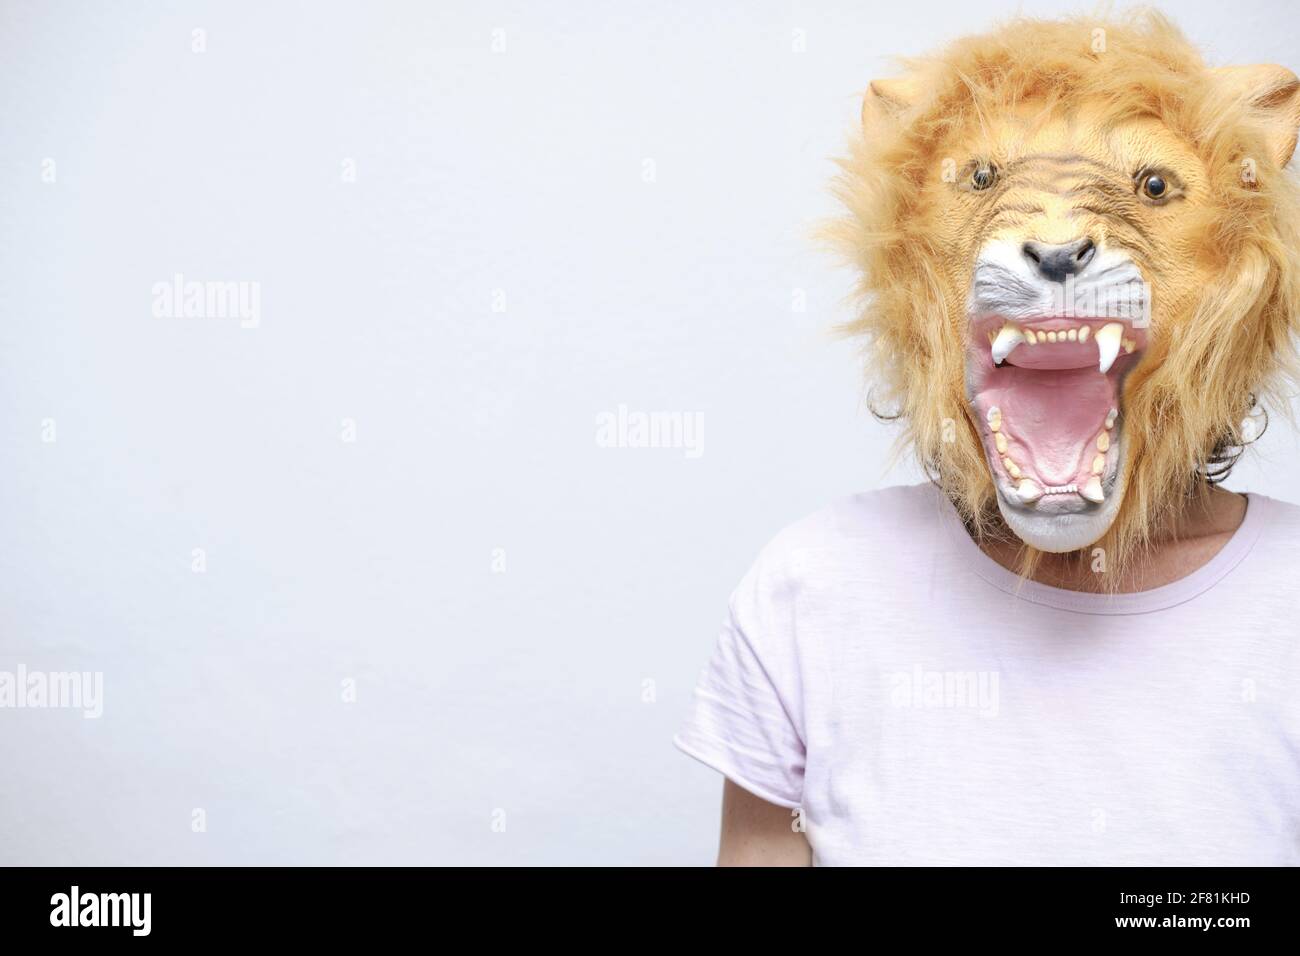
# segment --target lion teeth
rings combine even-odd
[[[1045,493],[1050,495],[1069,494],[1077,493],[1079,489],[1076,483],[1056,486],[1048,486],[1044,489]]]
[[[1013,323],[1007,322],[997,334],[992,344],[991,349],[992,360],[995,365],[1000,365],[1014,349],[1018,345],[1025,340],[1024,334],[1018,326]]]
[[[1138,344],[1136,339],[1124,336],[1125,326],[1118,322],[1111,322],[1094,331],[1089,325],[1057,330],[1043,330],[1023,329],[1014,322],[1006,321],[998,331],[986,330],[986,335],[989,340],[992,360],[995,366],[1000,366],[1017,346],[1025,344],[1029,345],[1067,343],[1086,343],[1091,338],[1097,343],[1099,370],[1104,374],[1110,370],[1119,353],[1132,354],[1136,349]]]
[[[1020,482],[1017,488],[1017,493],[1021,501],[1026,504],[1032,503],[1041,498],[1044,492],[1042,488],[1035,482],[1028,478],[1024,478]]]
[[[1081,496],[1090,501],[1096,503],[1102,503],[1105,499],[1100,480],[1098,476],[1092,476],[1080,491]]]
[[[1099,370],[1103,375],[1109,371],[1119,353],[1123,336],[1124,326],[1120,323],[1108,323],[1096,332],[1094,337],[1098,347],[1099,361]]]

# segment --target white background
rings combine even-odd
[[[845,493],[917,477],[887,460],[892,433],[865,413],[855,347],[832,338],[852,277],[808,238],[816,221],[836,211],[826,189],[870,78],[891,73],[888,55],[916,53],[1015,11],[1004,3],[735,2],[2,4],[0,16],[0,669],[103,671],[104,717],[93,721],[69,710],[0,710],[0,864],[229,863],[706,864],[714,854],[720,778],[670,747],[732,588],[760,546],[783,525]],[[1212,62],[1297,61],[1294,10],[1280,2],[1179,4],[1174,14]],[[154,317],[152,287],[173,277],[260,283],[261,322]],[[703,451],[598,448],[596,417],[619,407],[703,415]],[[1280,417],[1231,485],[1293,498],[1298,443]],[[205,549],[207,573],[191,572],[193,548]],[[341,441],[342,419],[356,421],[356,442]],[[206,30],[206,52],[193,52],[193,29]]]

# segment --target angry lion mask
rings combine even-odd
[[[1291,71],[1273,66],[1210,69],[1167,20],[1150,13],[1125,22],[1019,20],[989,35],[959,41],[937,56],[908,62],[902,78],[872,82],[863,106],[863,133],[843,165],[839,193],[851,213],[833,231],[862,271],[862,313],[847,329],[867,337],[875,400],[888,402],[924,463],[979,535],[1001,521],[1034,552],[1070,552],[1103,542],[1114,566],[1134,553],[1249,440],[1256,402],[1289,380],[1300,296],[1296,187],[1283,171],[1295,148],[1300,116],[1300,83]]]

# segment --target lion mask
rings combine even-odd
[[[1298,295],[1297,189],[1284,173],[1300,123],[1300,81],[1281,66],[1209,69],[1167,19],[1146,13],[1123,22],[1017,20],[988,35],[962,39],[937,56],[907,62],[902,78],[872,82],[863,106],[863,134],[854,143],[837,190],[851,213],[832,230],[861,271],[862,314],[846,330],[866,336],[876,401],[887,400],[921,459],[979,535],[1002,521],[1024,544],[1029,565],[1037,552],[1072,552],[1102,541],[1116,566],[1150,540],[1162,521],[1208,484],[1246,441],[1257,401],[1290,381]]]

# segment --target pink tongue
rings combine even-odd
[[[1092,459],[1098,453],[1095,442],[1115,399],[1112,381],[1094,367],[1045,371],[1005,365],[978,397],[980,412],[986,415],[989,407],[998,406],[1002,414],[1002,428],[1009,442],[1008,454],[1027,476],[1035,478],[1045,486],[1082,485],[1090,476]]]

